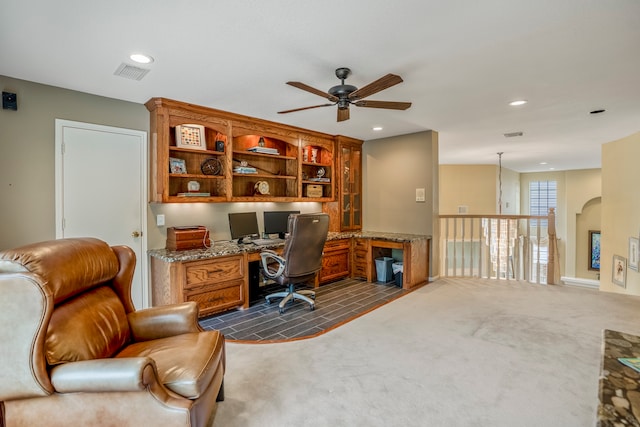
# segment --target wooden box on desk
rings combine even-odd
[[[195,226],[191,227],[168,227],[167,232],[166,249],[171,250],[201,249],[210,246],[210,242],[207,229],[203,226]]]

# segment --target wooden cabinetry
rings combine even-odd
[[[349,276],[350,272],[350,243],[351,239],[340,239],[326,242],[324,249],[324,253],[322,261],[322,268],[319,274],[319,278],[318,280],[320,284],[325,283]]]
[[[200,317],[206,316],[233,308],[245,305],[247,284],[246,261],[244,255],[231,255],[204,260],[177,262],[166,262],[158,258],[152,257],[151,262],[153,288],[152,293],[152,305],[156,306],[189,301],[194,301],[198,303]]]
[[[362,228],[362,142],[354,139],[342,137],[338,137],[338,147],[340,159],[341,180],[340,181],[340,198],[341,230],[358,230]]]
[[[335,200],[335,140],[333,136],[249,117],[161,98],[153,98],[145,104],[150,113],[151,145],[150,153],[151,157],[151,201],[181,203],[189,202],[306,201],[330,202]],[[203,126],[205,145],[193,148],[185,148],[176,143],[176,126],[190,125]],[[180,172],[170,169],[172,159],[182,164],[185,168]],[[210,169],[203,170],[204,162],[219,166],[219,170],[212,174]],[[199,184],[198,195],[188,186],[192,180]],[[257,187],[263,188],[268,187],[268,193],[256,191]],[[258,182],[266,182],[266,186],[257,186]]]
[[[327,201],[334,200],[334,192],[335,180],[334,173],[335,169],[334,164],[334,151],[335,143],[333,139],[324,139],[307,135],[303,135],[301,139],[302,175],[302,185],[301,192],[302,198],[306,201]]]
[[[298,199],[298,189],[299,175],[298,171],[299,155],[299,144],[296,138],[288,138],[284,136],[275,136],[264,133],[258,135],[254,134],[255,130],[238,127],[234,127],[232,145],[233,149],[232,158],[234,169],[232,181],[233,185],[232,197],[234,201],[255,201],[259,199],[268,199],[277,198],[283,201]],[[269,189],[268,194],[263,194],[257,191],[255,187],[257,181],[263,181],[267,183]],[[239,173],[236,166],[254,168],[258,173]],[[276,154],[269,154],[249,151],[252,149],[262,149],[273,150]]]
[[[152,133],[150,154],[151,184],[150,199],[154,202],[207,202],[228,201],[228,160],[224,152],[227,147],[219,147],[224,151],[216,151],[216,140],[224,146],[229,129],[229,121],[210,116],[184,110],[173,104],[168,104],[159,99],[151,99],[146,105],[151,114],[150,126]],[[205,149],[195,149],[178,147],[176,143],[176,125],[196,124],[204,127]],[[221,167],[217,174],[210,175],[202,172],[203,163],[210,159]],[[191,196],[188,186],[189,181],[197,181],[199,186],[198,194],[210,193],[208,196]],[[182,173],[178,173],[170,167],[172,158],[183,163]]]
[[[336,202],[323,204],[323,211],[331,216],[330,231],[345,231],[360,230],[362,226],[362,142],[363,141],[342,136],[336,136],[337,165],[338,170],[336,174],[337,184],[336,188],[338,193]]]
[[[352,264],[351,277],[363,279],[367,279],[368,277],[369,260],[371,259],[369,241],[368,239],[354,238],[352,244],[353,246],[351,254],[352,258]]]

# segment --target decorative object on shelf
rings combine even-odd
[[[200,150],[206,150],[206,143],[204,130],[204,126],[195,124],[184,124],[175,126],[176,138],[176,146],[180,148],[186,148]]]
[[[241,161],[234,159],[233,160],[240,163],[240,165],[239,166],[235,166],[233,170],[234,173],[245,174],[256,174],[258,173],[255,167],[250,166],[247,161]]]
[[[262,181],[257,181],[254,186],[254,190],[256,194],[263,195],[270,195],[269,190],[270,190],[268,182],[266,181],[260,180]]]
[[[330,178],[323,176],[327,173],[324,167],[320,167],[316,172],[316,177],[310,178],[309,179],[310,181],[321,182],[330,182]]]
[[[258,147],[265,147],[265,141],[263,136],[260,136],[258,143]]]
[[[174,158],[170,157],[169,160],[169,172],[175,174],[185,174],[187,173],[186,164],[185,160],[177,158]]]
[[[263,154],[279,155],[280,154],[278,150],[279,149],[266,147],[256,146],[258,147],[252,147],[246,150],[248,151]]]
[[[310,146],[306,146],[303,152],[303,162],[319,163],[320,161],[320,151],[318,147]]]
[[[192,193],[199,192],[200,188],[200,183],[197,181],[189,181],[187,184],[187,188],[190,193]]]
[[[223,134],[218,132],[216,135],[215,140],[215,150],[219,152],[225,152],[226,135]]]
[[[600,270],[600,230],[589,230],[589,265],[588,269],[598,271]]]
[[[629,264],[629,268],[635,271],[638,271],[639,257],[639,239],[635,237],[630,237],[629,240],[628,256]]]
[[[187,193],[181,192],[183,193],[177,193],[177,197],[186,197],[184,198],[191,197],[209,197],[212,195],[208,192],[185,192]]]
[[[622,287],[626,287],[626,277],[627,261],[624,257],[617,255],[613,255],[612,281],[613,283]]]
[[[306,186],[306,197],[313,198],[320,198],[323,196],[323,192],[322,185],[312,184]]]
[[[220,160],[216,157],[212,157],[205,160],[201,165],[201,170],[203,174],[208,175],[220,175],[222,171],[222,164]]]

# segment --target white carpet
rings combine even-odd
[[[520,282],[441,279],[319,337],[295,342],[272,344],[247,344],[227,343],[227,372],[225,378],[225,401],[218,404],[214,427],[281,426],[523,426],[585,427],[595,425],[598,391],[602,329],[611,329],[640,335],[640,297],[631,297],[574,287],[534,285]]]

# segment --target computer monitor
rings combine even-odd
[[[228,213],[231,236],[232,239],[238,239],[238,243],[241,243],[242,239],[248,236],[259,236],[259,231],[256,212],[245,212],[241,213]]]
[[[299,214],[301,211],[266,211],[263,213],[264,221],[264,230],[265,234],[273,234],[278,233],[279,238],[284,239],[285,235],[288,231],[288,218],[290,214]]]

